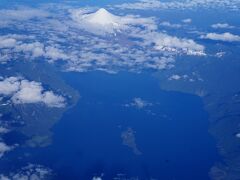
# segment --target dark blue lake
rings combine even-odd
[[[65,113],[63,117],[54,128],[53,144],[47,148],[43,148],[39,150],[34,154],[36,162],[51,168],[55,171],[57,180],[76,179],[84,180],[91,179],[95,175],[102,175],[102,179],[113,179],[117,174],[128,178],[135,177],[142,179],[185,180],[208,180],[208,172],[218,158],[215,143],[213,139],[208,133],[208,115],[203,109],[203,105],[200,98],[196,96],[175,92],[169,92],[160,90],[158,80],[148,74],[137,74],[124,72],[117,74],[108,74],[101,72],[92,72],[90,73],[67,73],[63,75],[67,83],[74,88],[79,90],[81,97],[77,105]],[[142,155],[135,154],[131,148],[123,144],[121,136],[122,132],[126,131],[130,127],[135,133],[135,142],[137,147]],[[132,106],[126,107],[136,97],[142,99],[152,104],[143,108],[137,108]]]

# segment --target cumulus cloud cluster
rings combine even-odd
[[[25,167],[22,168],[16,172],[13,172],[8,175],[2,174],[0,174],[0,179],[3,180],[40,180],[49,179],[52,175],[52,170],[43,166],[39,165],[30,164]]]
[[[59,59],[66,59],[68,58],[66,54],[61,50],[59,49],[53,44],[50,46],[45,45],[32,37],[25,37],[13,35],[7,35],[5,36],[0,36],[0,53],[2,49],[2,53],[3,52],[0,56],[1,58],[0,62],[5,62],[15,58],[15,57],[18,58],[24,56],[25,58],[32,59],[43,57],[52,61]],[[21,40],[30,41],[28,42],[24,42]]]
[[[55,62],[59,60],[63,61],[63,69],[67,71],[80,71],[99,70],[111,73],[115,73],[123,69],[138,72],[144,69],[162,70],[174,67],[175,56],[179,55],[204,56],[204,46],[200,45],[193,40],[185,38],[180,38],[159,32],[155,18],[151,17],[143,17],[135,15],[115,15],[104,9],[94,10],[91,8],[74,9],[67,9],[55,10],[54,22],[46,18],[44,23],[32,24],[31,22],[25,23],[25,27],[16,26],[23,30],[28,30],[30,34],[40,34],[27,36],[12,34],[4,35],[0,36],[1,40],[0,47],[0,62],[5,63],[11,60],[34,59],[42,57],[50,62]]]
[[[49,107],[54,107],[61,108],[65,106],[65,100],[62,96],[58,95],[57,95],[51,91],[45,91],[41,83],[33,81],[29,81],[25,79],[18,77],[9,77],[7,78],[2,78],[0,81],[0,95],[10,97],[11,101],[15,104],[25,104],[38,103],[42,103]]]
[[[234,42],[239,42],[240,40],[240,36],[232,34],[227,32],[228,33],[217,34],[219,33],[209,33],[205,35],[202,35],[201,38],[206,39],[214,40],[219,41]]]
[[[183,52],[188,55],[195,55],[202,56],[206,55],[204,52],[205,47],[201,45],[197,44],[197,43],[190,39],[181,39],[176,37],[170,36],[163,34],[157,34],[155,37],[156,49],[175,52],[177,51],[179,52]]]

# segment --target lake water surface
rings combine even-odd
[[[63,75],[67,83],[80,92],[81,97],[77,105],[66,112],[62,118],[56,125],[53,130],[54,135],[52,145],[46,148],[33,149],[31,159],[32,163],[41,164],[51,168],[55,172],[57,180],[76,179],[83,180],[92,179],[93,176],[102,176],[102,179],[112,179],[117,176],[126,178],[137,177],[140,179],[183,180],[207,180],[209,171],[218,158],[216,147],[214,140],[208,133],[208,115],[203,109],[203,105],[200,98],[196,96],[175,92],[161,91],[158,80],[148,74],[137,74],[124,72],[116,74],[109,74],[101,72],[90,72],[88,73],[67,73]],[[123,144],[122,133],[126,132],[129,128],[135,137],[135,145],[139,153],[134,152],[133,148]],[[140,98],[148,103],[145,107],[141,108],[134,107],[133,98]]]
[[[51,164],[52,168],[58,171],[58,179],[90,179],[95,175],[102,175],[104,179],[111,179],[119,174],[124,174],[128,177],[138,177],[141,179],[148,179],[152,178],[161,179],[199,180],[208,179],[208,171],[217,159],[215,143],[211,136],[208,133],[208,118],[207,114],[203,109],[203,105],[200,98],[190,95],[174,92],[161,91],[159,87],[159,82],[151,76],[144,74],[121,73],[114,75],[98,72],[80,74],[76,73],[64,74],[66,81],[80,92],[81,98],[76,106],[67,112],[54,129],[54,138],[53,145],[40,153],[41,157],[45,156],[47,165]],[[142,155],[135,154],[132,149],[122,143],[121,133],[130,128],[135,131],[135,137],[136,145]],[[137,97],[149,102],[149,106],[140,109],[133,106],[126,107],[126,104],[131,104],[132,100]]]

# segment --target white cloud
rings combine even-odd
[[[64,107],[65,105],[65,100],[62,96],[56,95],[51,91],[47,91],[43,93],[42,96],[42,102],[49,106],[50,107]]]
[[[240,133],[237,133],[235,136],[238,138],[240,138]]]
[[[177,81],[181,80],[187,82],[203,81],[203,80],[200,76],[200,75],[194,72],[193,71],[190,75],[184,74],[182,75],[174,74],[169,77],[168,80],[173,81]]]
[[[10,96],[13,103],[18,104],[42,103],[50,107],[56,107],[60,108],[65,106],[65,99],[61,96],[55,94],[51,91],[46,91],[42,86],[42,84],[34,81],[29,81],[21,78],[15,77],[10,77],[2,80],[0,80],[0,95],[9,96]]]
[[[225,52],[223,52],[221,51],[222,52],[218,52],[214,55],[216,56],[214,57],[221,58],[227,53]]]
[[[155,48],[159,50],[165,51],[169,51],[176,52],[180,51],[180,53],[185,53],[189,55],[198,55],[202,56],[205,55],[204,51],[205,47],[201,45],[197,44],[197,43],[190,39],[186,39],[184,38],[182,39],[164,34],[158,33],[153,37],[153,41],[155,44]]]
[[[232,1],[226,0],[193,0],[173,1],[169,1],[151,0],[139,0],[139,1],[131,3],[124,3],[119,5],[115,5],[114,7],[123,9],[127,9],[146,10],[153,10],[172,9],[188,9],[205,8],[205,9],[214,8],[212,9],[222,8],[235,11],[239,10],[240,4],[239,0],[230,0]]]
[[[215,33],[209,33],[205,35],[202,35],[201,38],[206,39],[221,41],[232,42],[236,42],[240,41],[240,36],[236,35],[234,35],[230,33],[226,32],[228,33],[219,34]]]
[[[0,158],[6,153],[12,150],[14,148],[10,146],[9,146],[3,142],[0,142]]]
[[[44,56],[51,59],[52,60],[59,60],[57,59],[65,60],[69,58],[63,51],[55,47],[53,47],[49,46],[45,48],[46,52]]]
[[[9,55],[10,55],[14,53],[24,53],[25,55],[28,54],[28,58],[34,59],[35,58],[41,57],[45,57],[52,61],[62,59],[60,60],[65,60],[69,58],[67,54],[64,54],[64,52],[56,47],[54,47],[54,44],[50,44],[53,46],[45,46],[44,44],[37,41],[33,42],[23,43],[22,40],[26,40],[31,39],[32,41],[31,37],[19,37],[16,35],[9,35],[7,36],[0,36],[0,49],[3,49],[4,47],[5,55],[7,51]],[[5,57],[10,59],[12,58],[14,58],[10,56]]]
[[[232,26],[226,23],[219,23],[211,25],[212,28],[217,29],[231,29],[235,27],[233,26]]]
[[[179,75],[175,74],[171,76],[167,79],[172,80],[180,80],[182,77]]]
[[[0,80],[0,94],[6,95],[10,95],[18,91],[19,89],[20,83],[18,78],[14,77],[10,77],[3,80]]]
[[[102,177],[96,177],[96,176],[91,179],[93,180],[102,180]]]
[[[0,35],[0,48],[10,48],[15,46],[16,44],[16,40],[13,38],[1,37]]]
[[[131,103],[127,104],[124,105],[127,107],[135,107],[139,109],[142,109],[149,106],[152,106],[153,104],[143,100],[144,99],[138,98],[134,98]]]
[[[3,174],[0,174],[0,179],[3,180],[42,180],[49,179],[52,175],[52,170],[43,166],[39,165],[37,165],[29,164],[28,166],[24,167],[19,170],[15,171],[17,172],[12,172],[7,175]]]
[[[44,50],[44,46],[43,44],[38,42],[33,42],[35,43],[27,43],[29,44],[25,43],[19,44],[16,46],[15,45],[15,49],[18,53],[18,51],[27,52],[31,52],[33,57],[35,58],[38,57],[42,56],[45,54]]]
[[[191,23],[192,21],[192,19],[188,18],[187,19],[183,19],[182,22],[185,23]]]
[[[60,96],[56,95],[51,91],[45,91],[40,83],[32,81],[31,82],[27,80],[22,80],[20,86],[20,90],[13,95],[12,97],[12,101],[16,104],[40,103],[43,103],[50,107],[64,107],[64,98]]]
[[[180,24],[173,24],[167,21],[165,21],[159,24],[162,26],[163,26],[171,28],[179,28],[183,26]]]
[[[0,127],[0,134],[4,134],[9,132],[9,130],[3,127]]]

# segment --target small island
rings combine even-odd
[[[132,149],[134,153],[134,154],[139,155],[143,154],[142,153],[138,148],[136,142],[135,133],[136,133],[132,128],[128,128],[127,130],[122,132],[121,136],[123,143],[123,145],[125,145]]]

